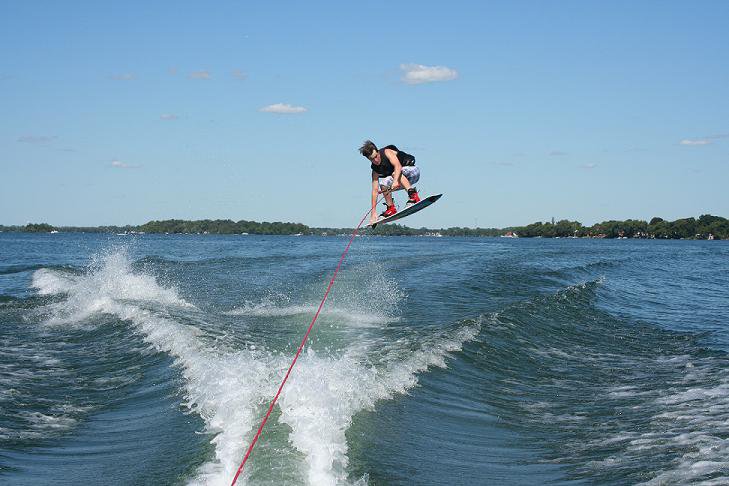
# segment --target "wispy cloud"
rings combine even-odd
[[[563,156],[567,155],[567,153],[562,151],[557,150],[553,150],[548,153],[549,156],[560,157],[558,156]]]
[[[173,76],[176,76],[178,72],[178,69],[174,67],[168,69],[168,73]]]
[[[17,141],[22,143],[26,143],[34,145],[44,145],[48,144],[52,142],[58,138],[57,136],[48,136],[26,135],[18,137]]]
[[[178,115],[172,114],[163,114],[159,116],[161,120],[170,121],[176,120],[179,118]]]
[[[593,163],[586,163],[579,166],[580,169],[589,170],[593,169],[597,167],[597,164]]]
[[[513,167],[515,164],[512,162],[506,161],[502,161],[500,162],[496,162],[495,165],[505,167]]]
[[[191,73],[189,77],[192,79],[202,79],[204,80],[211,79],[211,75],[210,72],[206,71],[195,71]]]
[[[456,79],[459,73],[455,70],[444,66],[428,66],[417,64],[401,64],[400,68],[403,72],[403,77],[401,78],[404,83],[412,85],[433,82],[448,81]]]
[[[232,71],[232,76],[237,79],[240,80],[246,80],[247,78],[247,74],[238,69],[236,69]]]
[[[121,169],[136,169],[142,167],[138,165],[131,165],[116,159],[115,159],[111,161],[111,167]]]
[[[300,106],[294,106],[289,104],[281,103],[277,103],[260,108],[259,111],[264,112],[270,113],[285,114],[297,114],[306,112],[307,108]]]
[[[110,76],[112,80],[125,81],[133,80],[137,77],[132,73],[122,73],[118,74],[115,74]]]
[[[719,133],[695,139],[684,139],[679,142],[680,145],[693,146],[699,146],[712,144],[714,141],[726,138],[729,138],[729,133]]]

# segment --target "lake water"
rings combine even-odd
[[[724,241],[680,241],[466,238],[364,237],[356,238],[307,345],[239,481],[245,485],[400,484],[728,484],[729,477],[729,243]],[[322,297],[347,239],[338,237],[172,235],[4,234],[0,234],[0,482],[11,484],[229,484]]]

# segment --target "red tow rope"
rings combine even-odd
[[[303,338],[283,380],[275,396],[269,406],[268,410],[259,427],[257,432],[248,448],[244,457],[232,481],[231,486],[234,486],[246,463],[256,443],[259,438],[266,423],[295,364],[321,311],[335,280],[339,270],[349,249],[361,226],[372,210],[371,208],[364,216],[353,232],[345,249],[340,258],[339,262],[329,283],[323,298]]]

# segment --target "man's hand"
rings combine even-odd
[[[392,192],[403,187],[400,183],[393,183],[393,185],[384,188],[379,191],[379,194],[384,194]]]
[[[375,212],[372,212],[371,216],[370,217],[370,224],[372,224],[376,223],[378,218]]]

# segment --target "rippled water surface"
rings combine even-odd
[[[679,241],[411,238],[357,237],[307,345],[240,480],[245,485],[303,484],[728,484],[729,476],[729,243],[721,241]],[[316,309],[347,240],[339,237],[206,236],[128,236],[0,233],[0,482],[12,484],[230,484],[232,477]]]

